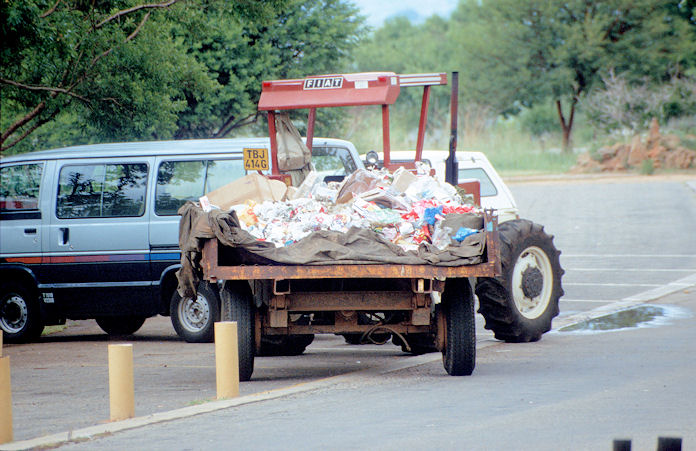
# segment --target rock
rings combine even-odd
[[[604,170],[611,171],[624,170],[628,168],[628,157],[630,153],[630,146],[622,145],[618,148],[617,152],[613,158],[604,164]]]
[[[675,150],[681,146],[681,141],[679,137],[675,135],[664,135],[658,140],[659,144],[663,146],[669,150]]]
[[[666,154],[664,165],[665,164],[664,168],[687,169],[696,165],[696,151],[688,149],[684,147],[680,147]]]
[[[641,169],[646,160],[651,160],[653,168],[687,169],[696,166],[696,150],[692,150],[685,147],[679,137],[675,135],[661,135],[657,119],[652,119],[648,136],[644,143],[640,135],[635,135],[629,144],[618,143],[600,148],[597,152],[599,162],[586,153],[578,156],[577,164],[572,168],[572,172],[623,171],[629,169]],[[687,140],[696,139],[694,135],[687,135]]]
[[[615,157],[619,149],[624,144],[616,144],[609,147],[604,147],[600,148],[597,152],[600,158],[600,162],[604,162],[611,159]]]
[[[578,156],[576,164],[569,170],[573,173],[592,172],[597,172],[601,170],[601,165],[599,162],[592,158],[590,154],[586,152],[579,155]]]
[[[660,137],[660,133],[659,124],[656,118],[652,118],[650,126],[649,134],[647,139],[646,148],[650,149],[659,141]]]
[[[647,157],[655,161],[660,161],[664,160],[665,157],[667,152],[667,148],[663,146],[658,144],[648,150],[647,155]]]
[[[647,157],[647,149],[643,144],[640,136],[636,135],[631,142],[630,149],[627,160],[627,165],[634,167],[639,167],[642,163]]]

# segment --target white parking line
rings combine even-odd
[[[692,273],[696,272],[696,269],[693,268],[689,269],[668,269],[646,268],[564,268],[566,272],[571,271],[599,272],[601,271],[606,272],[606,271],[617,272],[677,272]]]
[[[647,284],[625,283],[600,283],[586,282],[588,283],[582,282],[563,282],[563,286],[595,286],[628,287],[658,287],[663,285],[661,284]]]
[[[690,254],[621,254],[568,254],[562,253],[561,255],[565,258],[696,258],[696,255]]]
[[[613,300],[601,300],[581,299],[569,299],[561,298],[560,301],[562,302],[566,302],[587,303],[607,303],[616,302]]]

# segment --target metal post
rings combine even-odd
[[[630,439],[615,439],[613,442],[613,451],[631,451],[631,448],[632,444]]]
[[[382,105],[382,112],[383,134],[383,165],[388,168],[390,164],[390,142],[389,119],[389,105]]]
[[[134,417],[134,393],[133,370],[133,348],[132,344],[113,344],[108,346],[109,385],[110,401],[110,417],[111,421],[118,421]]]
[[[239,372],[238,341],[237,322],[225,321],[214,323],[215,348],[217,399],[231,398],[239,396]]]
[[[310,108],[308,119],[306,137],[306,145],[310,152],[312,151],[314,129],[316,118],[316,108]]]
[[[457,135],[457,125],[458,119],[457,115],[458,109],[458,72],[452,72],[451,115],[451,131],[449,147],[449,155],[446,161],[445,168],[445,181],[453,185],[458,185],[458,165],[456,159]]]
[[[417,139],[415,161],[420,161],[422,158],[422,152],[424,144],[424,140],[425,130],[427,123],[428,112],[430,92],[430,85],[426,85],[424,88],[422,100],[420,120],[419,121],[419,127]]]
[[[657,451],[682,451],[682,438],[670,437],[658,437]]]
[[[13,423],[12,410],[11,389],[10,356],[2,356],[3,336],[3,332],[0,330],[0,444],[11,442],[13,439]]]
[[[268,116],[267,118],[268,122],[269,134],[271,150],[271,162],[272,166],[271,171],[272,174],[276,175],[280,174],[278,166],[277,151],[278,151],[277,146],[276,132],[275,119],[275,111],[268,111]]]

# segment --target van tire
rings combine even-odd
[[[495,278],[482,278],[477,281],[476,291],[479,301],[479,311],[485,319],[485,328],[493,331],[496,339],[512,343],[531,342],[538,341],[544,333],[551,329],[553,318],[559,314],[559,299],[564,294],[561,284],[561,279],[564,272],[560,265],[559,252],[553,244],[553,236],[546,233],[541,225],[525,219],[504,222],[499,228],[502,275]]]
[[[39,301],[37,295],[22,284],[15,282],[4,282],[0,284],[0,327],[4,336],[4,341],[8,343],[24,343],[33,341],[40,337],[44,327],[40,313]]]
[[[140,316],[109,316],[107,317],[100,317],[95,319],[100,328],[110,336],[117,336],[132,335],[140,329],[146,320],[146,317]]]
[[[170,316],[172,324],[177,334],[187,342],[192,343],[208,343],[213,341],[214,335],[214,323],[220,320],[220,302],[217,287],[205,282],[201,282],[198,286],[196,301],[189,298],[183,299],[175,289],[170,304]]]
[[[237,323],[238,343],[239,375],[239,381],[249,381],[253,372],[255,352],[255,308],[253,304],[253,298],[247,283],[232,283],[226,281],[220,293],[221,305],[221,321],[233,321]]]

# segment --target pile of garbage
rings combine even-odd
[[[460,226],[456,231],[442,225],[446,215],[471,213],[481,215],[481,209],[456,188],[429,175],[424,168],[414,174],[401,168],[392,173],[386,170],[359,170],[349,176],[342,182],[323,182],[316,172],[310,172],[298,188],[288,188],[281,200],[256,198],[228,207],[235,211],[242,228],[260,241],[272,242],[276,247],[288,246],[317,231],[332,231],[345,233],[353,227],[372,230],[382,237],[406,250],[416,250],[421,243],[430,243],[442,251],[453,242],[459,242],[480,231]]]

